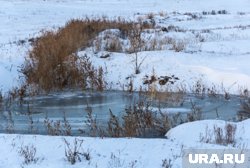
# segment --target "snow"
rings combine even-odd
[[[223,129],[228,122],[217,120],[205,120],[203,121],[197,121],[180,125],[170,130],[166,135],[167,139],[149,139],[127,138],[99,138],[77,137],[44,136],[38,135],[20,135],[14,134],[10,135],[4,134],[0,134],[0,148],[1,152],[0,167],[22,167],[24,158],[17,153],[24,146],[33,146],[37,149],[36,157],[40,159],[36,164],[32,163],[26,167],[46,167],[50,168],[59,167],[76,167],[74,168],[83,167],[120,167],[125,168],[130,166],[134,163],[136,167],[140,168],[145,167],[145,168],[160,167],[164,159],[172,159],[173,168],[182,168],[182,155],[183,149],[191,149],[195,148],[200,149],[236,149],[243,145],[244,145],[244,149],[249,149],[248,143],[250,139],[250,133],[248,128],[250,125],[250,120],[246,120],[238,123],[229,123],[236,126],[235,145],[237,147],[205,143],[200,141],[200,136],[206,132],[206,130],[213,130],[214,125]],[[64,154],[65,148],[64,138],[72,145],[74,139],[83,140],[82,152],[89,152],[90,156],[90,161],[84,160],[82,162],[78,162],[72,166],[67,162]]]
[[[171,114],[172,113],[187,113],[191,112],[191,110],[187,108],[161,108],[160,111],[161,109],[161,113]],[[157,111],[156,112],[160,109],[154,108],[150,109],[153,111]]]
[[[134,54],[110,53],[111,57],[106,59],[99,58],[101,52],[95,55],[91,50],[81,51],[79,55],[87,54],[91,56],[91,61],[97,66],[102,66],[107,69],[105,78],[113,89],[121,90],[130,82],[126,77],[132,77],[135,89],[139,89],[142,84],[142,80],[145,75],[150,75],[154,72],[157,76],[174,75],[180,78],[176,85],[188,85],[189,89],[196,81],[201,80],[208,86],[215,85],[219,88],[222,84],[224,89],[232,93],[238,94],[239,87],[250,88],[250,68],[249,64],[250,52],[249,44],[250,36],[250,0],[212,0],[208,1],[196,0],[92,0],[0,0],[0,90],[6,91],[20,84],[19,70],[30,48],[30,44],[20,44],[20,41],[39,36],[42,30],[49,30],[58,28],[71,19],[76,18],[106,16],[110,18],[121,16],[129,20],[135,20],[139,15],[144,17],[149,13],[154,13],[157,26],[166,27],[170,25],[177,26],[185,32],[170,32],[165,36],[184,41],[187,45],[185,51],[177,52],[166,49],[159,51],[145,51],[138,53],[139,60],[145,59],[142,65],[140,74],[134,76]],[[172,159],[174,168],[181,168],[181,155],[182,149],[196,148],[215,149],[239,148],[243,146],[249,150],[248,143],[250,139],[250,119],[237,123],[231,123],[237,126],[236,133],[236,143],[235,147],[200,142],[201,135],[204,135],[207,129],[212,130],[216,126],[223,128],[229,122],[218,120],[205,120],[180,125],[170,130],[166,135],[167,139],[105,138],[76,137],[83,140],[83,150],[90,153],[91,160],[82,162],[72,166],[64,159],[65,145],[62,138],[65,138],[72,143],[75,137],[58,137],[35,135],[0,134],[0,167],[23,167],[23,159],[19,154],[21,146],[32,145],[36,147],[39,160],[36,164],[31,164],[24,167],[46,167],[50,168],[63,167],[132,167],[133,163],[137,167],[161,167],[163,159]],[[228,14],[218,15],[202,15],[202,11],[209,12],[213,11],[226,10]],[[184,13],[190,13],[198,16],[197,20]],[[175,109],[167,108],[165,112],[175,112]],[[177,109],[180,112],[187,112],[187,109]],[[62,97],[71,96],[70,92]],[[160,16],[160,12],[164,12],[165,16]]]
[[[220,90],[222,83],[226,90],[230,92],[237,94],[239,93],[239,86],[250,86],[250,72],[247,67],[248,67],[248,63],[249,57],[244,55],[237,56],[201,53],[196,54],[184,53],[178,53],[170,51],[156,51],[152,52],[141,52],[139,55],[139,60],[146,58],[142,64],[141,69],[142,73],[138,75],[134,76],[134,88],[138,89],[142,86],[144,75],[152,75],[154,71],[157,76],[163,76],[167,75],[169,76],[173,74],[181,79],[181,80],[177,82],[177,85],[186,84],[188,85],[187,89],[190,89],[198,80],[202,80],[202,82],[210,88],[214,83]],[[120,89],[121,87],[120,83],[127,85],[130,81],[125,78],[134,73],[134,65],[133,61],[136,57],[132,54],[130,55],[113,53],[109,59],[101,59],[98,57],[93,57],[92,60],[95,64],[100,65],[107,68],[108,72],[106,78],[109,82],[110,80],[113,84],[111,88]],[[224,90],[220,91],[224,93]]]
[[[0,73],[1,77],[0,86],[1,90],[6,91],[14,87],[19,85],[20,81],[18,70],[30,48],[29,44],[21,45],[19,40],[25,40],[38,36],[42,30],[51,30],[63,25],[72,18],[96,17],[105,15],[110,18],[121,16],[129,20],[134,20],[139,16],[145,17],[149,13],[155,14],[155,20],[157,25],[165,27],[172,25],[177,26],[186,32],[171,32],[163,36],[173,37],[187,42],[187,46],[185,50],[179,53],[169,50],[145,52],[139,53],[140,59],[146,58],[142,65],[141,74],[134,76],[134,88],[138,89],[142,84],[143,75],[152,73],[153,68],[158,76],[173,74],[181,79],[180,83],[183,83],[191,87],[196,80],[202,79],[206,85],[224,86],[230,93],[238,94],[238,87],[244,87],[245,88],[250,86],[250,69],[248,65],[250,53],[248,44],[250,37],[249,25],[250,9],[249,1],[245,0],[241,0],[236,2],[232,0],[228,1],[223,0],[219,1],[215,0],[210,1],[188,0],[171,0],[167,1],[151,0],[145,2],[140,0],[112,0],[104,1],[76,0],[72,1],[66,0],[57,1],[9,0],[2,0],[0,8],[0,18],[2,22],[0,29]],[[112,89],[122,90],[126,82],[125,78],[134,74],[133,60],[133,55],[127,55],[120,53],[111,53],[112,58],[107,60],[92,58],[97,66],[105,64],[109,68],[106,79],[112,85]],[[211,12],[213,9],[216,13],[220,10],[225,10],[227,14],[206,15],[202,15],[202,12]],[[192,19],[188,13],[199,16],[197,19]],[[201,33],[206,30],[211,31],[207,33]],[[204,42],[200,42],[199,38],[203,38]],[[88,51],[89,56],[94,54]],[[161,12],[165,16],[160,15]],[[162,37],[161,33],[158,37]]]

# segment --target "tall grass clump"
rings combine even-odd
[[[41,36],[32,43],[32,48],[27,57],[25,62],[22,67],[21,71],[25,78],[27,83],[34,85],[45,91],[58,90],[66,88],[83,87],[88,87],[89,80],[92,85],[91,87],[95,87],[99,89],[103,86],[103,81],[100,82],[100,78],[102,71],[94,67],[88,57],[79,57],[77,52],[90,46],[96,36],[101,32],[107,29],[119,29],[124,36],[127,36],[132,29],[135,23],[127,22],[123,20],[111,21],[104,18],[92,20],[87,18],[82,20],[70,20],[64,27],[60,28],[56,31],[44,31]],[[146,24],[142,24],[144,29],[150,26]]]

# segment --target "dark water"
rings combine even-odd
[[[116,116],[121,117],[125,112],[125,108],[137,102],[141,99],[145,100],[145,96],[141,96],[137,93],[131,93],[119,91],[95,92],[81,92],[66,92],[56,93],[44,96],[38,96],[30,98],[25,98],[23,104],[14,103],[10,110],[3,108],[0,114],[0,132],[28,133],[46,134],[44,122],[46,116],[51,120],[55,121],[62,120],[65,115],[72,128],[72,133],[76,135],[79,134],[79,129],[85,130],[87,128],[86,121],[87,109],[91,107],[94,117],[96,117],[97,123],[104,126],[107,122],[109,118],[109,114],[110,108]],[[178,103],[169,103],[168,100],[161,99],[160,104],[158,99],[151,99],[152,107],[151,106],[152,111],[157,111],[160,106],[163,113],[168,113],[172,115],[176,113],[181,113],[184,117],[191,112],[191,101],[198,107],[202,109],[202,119],[212,119],[235,120],[238,109],[239,111],[241,99],[236,96],[231,96],[230,100],[225,100],[224,96],[212,97],[205,97],[201,98],[193,95],[184,95]],[[31,115],[28,115],[28,110]],[[34,123],[30,124],[31,120]]]

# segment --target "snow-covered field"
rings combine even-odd
[[[29,44],[19,45],[20,40],[26,40],[33,37],[39,36],[39,32],[44,29],[49,30],[62,26],[68,21],[73,18],[83,18],[87,16],[91,17],[106,16],[110,18],[121,16],[129,20],[133,20],[139,15],[144,16],[152,12],[155,16],[156,24],[162,27],[166,27],[170,25],[178,26],[186,32],[171,32],[166,35],[172,37],[182,40],[186,43],[186,47],[184,51],[177,53],[169,50],[145,52],[139,53],[139,57],[146,58],[141,67],[142,73],[134,77],[134,84],[137,89],[142,83],[142,79],[145,74],[152,74],[153,68],[158,76],[165,75],[174,74],[180,78],[182,83],[190,86],[196,81],[201,79],[209,86],[212,84],[219,86],[223,85],[229,92],[238,93],[239,87],[246,88],[250,86],[250,72],[249,63],[250,50],[248,46],[248,42],[250,38],[250,12],[250,8],[249,1],[245,0],[235,1],[219,1],[213,0],[208,2],[196,0],[171,0],[167,1],[151,0],[144,2],[140,0],[131,1],[127,0],[90,1],[86,0],[82,1],[78,0],[72,1],[66,0],[58,1],[6,0],[1,0],[0,13],[1,24],[0,29],[0,76],[1,74],[0,89],[5,91],[18,84],[19,76],[17,71],[23,62],[27,52],[30,48]],[[122,89],[120,85],[127,82],[125,78],[133,74],[133,64],[127,65],[134,60],[133,56],[129,55],[113,53],[110,60],[105,60],[92,57],[93,61],[98,65],[107,66],[109,72],[106,78],[109,83],[113,83],[113,89]],[[227,14],[218,14],[218,11],[224,10]],[[214,9],[216,15],[211,14]],[[204,16],[204,12],[210,13]]]
[[[110,138],[97,138],[77,137],[78,140],[83,140],[82,147],[79,152],[90,154],[90,160],[81,159],[82,161],[72,165],[66,160],[65,153],[66,146],[64,142],[64,138],[70,143],[73,148],[74,137],[60,137],[31,135],[8,135],[0,134],[0,148],[1,152],[0,167],[21,167],[22,165],[26,167],[45,167],[49,168],[66,167],[73,167],[78,168],[82,167],[115,168],[129,168],[133,167],[140,168],[161,168],[164,160],[171,160],[172,168],[182,168],[182,157],[184,149],[243,149],[241,150],[249,149],[250,131],[249,133],[250,120],[237,123],[230,123],[236,126],[235,142],[234,147],[232,145],[224,146],[213,144],[214,137],[212,135],[212,139],[211,143],[202,143],[200,137],[206,134],[206,130],[213,131],[214,126],[220,127],[224,130],[225,125],[229,123],[220,120],[216,121],[210,120],[204,120],[191,123],[187,123],[179,126],[169,131],[166,135],[166,139],[146,139],[124,138],[118,138],[114,139]],[[26,146],[29,146],[30,150],[32,145],[36,150],[36,154],[35,156],[38,160],[36,163],[24,164],[24,157],[18,153]]]
[[[238,94],[239,87],[250,88],[250,50],[249,46],[250,38],[250,0],[212,0],[208,1],[202,0],[77,0],[0,0],[0,90],[6,91],[19,84],[19,78],[18,71],[30,47],[28,43],[20,44],[20,41],[39,36],[41,29],[51,30],[63,25],[72,18],[107,16],[111,18],[121,16],[129,20],[134,20],[138,15],[146,17],[148,13],[153,13],[156,23],[160,27],[176,26],[185,31],[168,33],[167,36],[184,41],[186,46],[182,52],[176,52],[172,50],[150,51],[138,53],[140,60],[145,59],[141,67],[141,73],[133,76],[134,86],[138,89],[142,83],[142,78],[146,75],[151,75],[153,70],[158,75],[174,75],[180,78],[179,84],[191,86],[196,80],[201,80],[208,86],[215,85],[219,87],[223,85],[226,91]],[[214,125],[224,127],[225,121],[200,121],[184,124],[170,130],[167,134],[167,139],[145,139],[123,138],[116,139],[108,138],[83,138],[83,150],[90,153],[90,161],[83,161],[72,166],[66,161],[64,155],[65,145],[62,137],[57,137],[25,135],[0,135],[0,167],[53,167],[133,167],[147,167],[152,168],[161,167],[163,159],[171,159],[174,168],[182,168],[181,161],[182,150],[188,148],[218,149],[229,148],[249,148],[248,143],[250,139],[249,134],[250,120],[237,123],[236,136],[236,143],[234,147],[204,143],[200,141],[201,134],[205,134],[207,128],[213,129]],[[111,84],[113,89],[122,89],[121,85],[129,83],[126,78],[134,74],[133,59],[133,54],[111,53],[111,57],[107,59],[98,58],[103,53],[99,53],[90,58],[96,66],[104,66],[107,70],[106,79]],[[38,159],[37,164],[23,165],[23,159],[18,152],[24,145],[34,145]],[[92,55],[91,49],[80,53]],[[72,143],[75,137],[66,137]],[[226,14],[217,14],[222,10],[226,10]],[[216,15],[211,14],[214,9]]]

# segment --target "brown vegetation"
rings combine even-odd
[[[151,110],[149,104],[143,102],[139,102],[141,103],[135,104],[125,109],[125,114],[121,117],[114,115],[110,109],[110,114],[109,119],[106,126],[103,126],[107,129],[102,129],[103,125],[102,126],[97,125],[96,120],[93,116],[91,108],[88,111],[87,119],[87,123],[89,130],[89,136],[112,137],[147,137],[160,136],[164,136],[167,131],[171,128],[171,119],[166,114],[160,113],[156,113]]]
[[[201,135],[200,140],[202,142],[207,143],[211,143],[223,145],[235,145],[236,141],[235,139],[236,129],[237,129],[236,125],[228,123],[229,124],[226,124],[224,128],[219,127],[215,125],[212,131],[207,128],[206,129],[205,135]]]
[[[95,69],[94,67],[87,57],[79,57],[77,54],[78,51],[87,47],[92,43],[94,38],[101,32],[107,29],[119,29],[122,35],[128,37],[129,33],[133,28],[136,23],[127,22],[122,20],[116,21],[112,21],[104,19],[91,20],[87,18],[83,20],[72,20],[67,23],[65,27],[61,28],[56,31],[48,31],[42,32],[42,35],[33,42],[33,47],[28,56],[25,63],[22,67],[21,71],[24,75],[28,84],[34,84],[43,90],[48,91],[56,89],[62,89],[66,87],[78,87],[80,86],[84,88],[88,86],[89,76],[92,85],[97,85],[97,89],[102,89],[104,81],[100,81],[100,77],[102,70]],[[142,23],[139,25],[144,29],[150,27],[150,25]],[[112,51],[115,46],[109,46]]]

